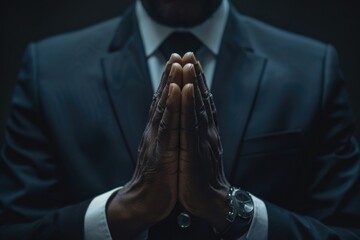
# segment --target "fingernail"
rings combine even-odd
[[[193,66],[195,66],[195,70],[198,76],[199,73],[200,75],[201,73],[201,69],[199,65],[199,62],[198,62]]]
[[[176,63],[174,63],[172,64],[171,65],[170,71],[169,74],[170,79],[173,75],[175,70],[174,64]]]
[[[190,52],[190,56],[192,61],[195,63],[197,62],[197,60],[194,52]]]
[[[194,66],[193,64],[192,71],[191,69],[193,77],[197,78],[195,77],[197,77],[196,71]]]
[[[168,61],[165,66],[166,71],[170,71],[170,69],[172,64]]]
[[[197,61],[199,68],[202,74],[204,72],[201,64],[199,61]]]
[[[173,86],[174,85],[170,84],[168,94],[168,98],[170,96],[173,90]]]
[[[189,57],[189,56],[193,55],[193,52],[189,51],[187,52],[183,55],[183,58]]]
[[[196,56],[194,52],[192,52],[195,62],[197,61]]]
[[[195,97],[194,90],[194,86],[191,82],[189,85],[189,88],[191,88],[191,94],[193,98]]]
[[[192,65],[191,63],[189,67],[192,74],[192,76],[196,77],[196,73],[195,68],[193,64]]]

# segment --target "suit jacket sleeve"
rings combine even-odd
[[[0,160],[0,239],[83,239],[83,232],[84,216],[91,199],[81,202],[72,202],[64,198],[65,189],[61,188],[61,177],[60,164],[56,162],[50,145],[51,141],[47,127],[42,115],[36,90],[36,56],[35,45],[30,45],[26,52],[19,78],[13,97],[11,114],[7,123],[4,145],[2,146]]]
[[[352,115],[341,73],[339,69],[336,52],[332,47],[328,47],[324,62],[322,97],[319,115],[314,128],[315,133],[310,143],[307,167],[307,178],[302,180],[305,194],[298,209],[297,213],[284,209],[266,201],[269,223],[269,239],[355,239],[360,239],[360,163],[358,143],[353,136],[354,124]],[[301,191],[301,189],[294,189],[294,191]]]

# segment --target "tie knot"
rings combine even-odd
[[[169,59],[172,53],[177,53],[181,56],[182,56],[187,52],[192,52],[196,53],[200,48],[202,44],[200,40],[195,36],[191,33],[187,32],[174,32],[168,36],[160,46],[159,49],[165,58],[165,59]]]

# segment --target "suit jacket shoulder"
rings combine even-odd
[[[121,21],[121,17],[117,17],[87,28],[55,36],[30,44],[32,48],[32,60],[36,69],[38,80],[36,81],[42,82],[44,79],[48,83],[60,80],[60,82],[63,82],[71,76],[84,73],[89,72],[89,66],[100,66],[100,59],[108,53],[110,43],[116,33],[116,29]]]
[[[314,39],[289,32],[267,24],[253,18],[239,14],[238,18],[242,23],[255,51],[259,54],[264,56],[273,61],[285,63],[292,65],[301,64],[303,67],[306,63],[310,64],[324,60],[324,56],[328,48],[328,44],[319,41]]]
[[[109,45],[122,18],[120,15],[119,17],[113,18],[89,27],[74,31],[65,33],[47,38],[39,41],[36,43],[38,47],[44,55],[44,57],[50,57],[55,55],[61,57],[69,57],[76,56],[80,53],[89,50],[97,52],[107,52]]]

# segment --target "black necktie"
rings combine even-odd
[[[187,52],[192,52],[196,53],[200,48],[202,45],[201,41],[195,36],[192,34],[188,32],[173,32],[172,34],[168,36],[160,46],[159,49],[161,53],[162,53],[166,60],[170,57],[172,53],[177,53],[181,56],[182,56]]]

